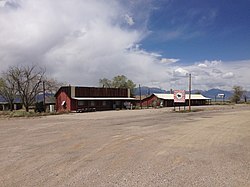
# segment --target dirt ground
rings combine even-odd
[[[250,186],[250,106],[227,106],[202,108],[206,111],[187,113],[172,113],[170,108],[127,111],[115,111],[88,113],[73,114],[35,118],[7,119],[0,119],[0,186],[104,186],[223,186],[227,187]]]

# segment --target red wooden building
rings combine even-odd
[[[83,111],[100,110],[98,111],[104,110],[121,109],[125,107],[135,100],[135,99],[130,97],[130,91],[129,89],[119,88],[106,88],[88,87],[66,86],[64,86],[59,89],[55,95],[56,99],[56,105],[55,107],[57,112],[68,111]]]
[[[142,107],[172,107],[174,106],[174,94],[157,94],[155,93],[141,100]],[[191,105],[193,106],[210,104],[211,102],[211,98],[204,97],[203,95],[199,94],[191,94]],[[188,106],[188,102],[189,96],[187,93],[185,97],[187,102],[178,104],[178,103],[175,104],[176,106],[183,105]],[[140,106],[140,101],[137,100],[137,106]]]

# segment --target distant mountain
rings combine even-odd
[[[159,88],[151,87],[141,87],[141,95],[150,95],[154,93],[170,93],[165,90]],[[136,95],[140,95],[140,91],[138,86],[136,89],[135,87],[134,94]]]
[[[231,91],[222,90],[218,89],[212,89],[205,91],[201,91],[201,94],[205,96],[206,97],[208,97],[212,99],[212,101],[213,99],[214,101],[216,96],[217,98],[216,99],[219,100],[219,98],[217,97],[218,95],[219,94],[224,94],[225,96],[225,100],[230,100],[230,99],[233,94],[233,92]]]
[[[55,102],[55,99],[54,94],[47,93],[45,94],[46,102],[50,102],[51,103]],[[38,96],[37,94],[36,101],[37,102],[42,102],[43,100],[43,94],[39,94]],[[0,94],[0,103],[5,103],[7,102]],[[21,99],[18,97],[19,98],[15,98],[14,103],[21,103]]]

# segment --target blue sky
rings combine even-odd
[[[151,33],[142,41],[142,45],[146,50],[157,51],[167,56],[180,59],[183,63],[187,62],[189,63],[206,59],[214,60],[215,59],[219,59],[225,61],[244,60],[250,58],[250,12],[250,0],[241,0],[237,1],[233,0],[222,0],[216,1],[212,0],[206,1],[193,0],[189,1],[181,0],[175,1],[154,1],[157,3],[153,3],[156,8],[151,13],[148,23],[148,28]]]
[[[173,89],[188,89],[188,79],[187,74],[192,73],[192,88],[206,90],[213,88],[231,90],[234,85],[242,86],[245,90],[250,90],[250,46],[250,10],[250,0],[221,0],[217,1],[191,0],[88,0],[0,0],[0,72],[7,70],[9,66],[18,65],[38,65],[46,68],[46,72],[48,76],[71,85],[97,86],[100,78],[111,78],[122,74],[133,80],[138,85],[156,87],[168,90]]]

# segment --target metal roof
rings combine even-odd
[[[7,101],[0,95],[0,103],[3,103],[1,104],[5,103],[4,104],[7,103],[9,102]],[[14,103],[16,104],[17,103],[21,103],[21,101],[20,97],[18,97],[14,99]]]
[[[135,100],[135,98],[131,98],[119,97],[72,97],[72,99],[79,100]]]
[[[159,98],[161,99],[168,100],[174,100],[174,94],[159,94],[156,93],[152,94]],[[196,100],[211,100],[211,98],[204,97],[203,95],[199,94],[191,94],[191,99]],[[185,99],[189,99],[189,94],[185,94]]]

